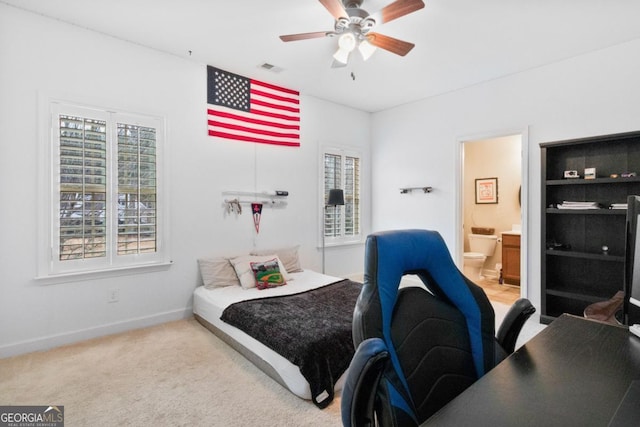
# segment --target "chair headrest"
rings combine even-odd
[[[432,293],[445,298],[463,314],[466,320],[475,367],[479,378],[492,367],[494,348],[494,316],[484,316],[479,306],[478,295],[474,295],[469,285],[454,263],[444,241],[437,231],[411,229],[389,231],[374,233],[368,236],[365,249],[365,281],[362,294],[376,295],[379,300],[383,338],[388,346],[392,363],[401,371],[391,338],[391,323],[401,278],[406,274],[417,274]],[[479,301],[490,306],[483,292],[485,301]]]

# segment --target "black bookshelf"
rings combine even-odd
[[[551,142],[541,144],[542,180],[542,217],[541,231],[542,243],[541,266],[541,322],[548,323],[564,313],[582,315],[585,308],[592,303],[609,299],[619,290],[623,290],[626,210],[608,208],[614,203],[626,203],[627,195],[640,194],[640,132],[627,133]],[[565,201],[585,201],[598,203],[600,209],[559,209],[558,205]],[[585,168],[596,168],[596,178],[584,179]],[[579,178],[564,178],[564,173],[571,170],[577,171]],[[639,176],[622,176],[635,171]]]

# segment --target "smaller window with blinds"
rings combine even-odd
[[[329,244],[339,244],[359,240],[361,236],[360,221],[360,178],[361,158],[358,152],[338,149],[326,149],[323,154],[322,183],[323,181],[324,237]],[[327,206],[330,189],[342,189],[344,196],[344,206]]]
[[[39,276],[73,274],[163,264],[169,262],[163,232],[163,205],[166,201],[166,194],[162,192],[160,168],[164,126],[162,118],[133,115],[51,101],[50,105],[51,117],[51,139],[47,151],[52,171],[49,181],[52,205],[47,211],[51,212],[47,234],[51,249],[49,259],[39,264],[48,266]]]
[[[156,241],[157,232],[156,219],[156,129],[147,127],[117,123],[118,139],[118,234],[117,255],[124,255],[146,253],[152,253],[157,250]]]

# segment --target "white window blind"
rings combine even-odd
[[[59,261],[100,257],[106,257],[107,225],[106,208],[107,184],[107,152],[106,121],[67,115],[59,115],[59,147],[60,169],[59,213],[60,217],[59,234]]]
[[[324,194],[323,207],[328,201],[330,189],[343,189],[345,206],[327,206],[324,210],[324,231],[325,237],[336,242],[352,240],[359,237],[361,232],[360,227],[360,156],[354,153],[331,149],[324,152],[323,184]]]
[[[161,164],[161,149],[164,125],[161,118],[134,115],[53,102],[50,107],[52,128],[51,148],[48,152],[51,160],[51,216],[50,220],[51,252],[47,274],[68,274],[143,266],[168,262],[168,253],[163,249],[162,205],[163,201],[159,168]]]
[[[360,234],[360,159],[357,157],[345,156],[344,179],[345,216],[344,227],[344,234],[347,236],[355,236]]]
[[[156,251],[156,130],[153,128],[117,123],[118,135],[118,255],[148,253]]]

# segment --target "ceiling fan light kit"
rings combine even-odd
[[[365,62],[374,53],[377,47],[401,56],[405,55],[413,48],[414,44],[381,34],[372,32],[373,28],[377,25],[391,21],[423,8],[425,3],[421,0],[396,0],[375,14],[371,14],[360,8],[364,0],[318,0],[335,18],[334,31],[325,31],[284,35],[280,36],[281,40],[286,42],[317,38],[338,36],[338,49],[333,56],[334,60],[333,67],[346,65],[351,52],[357,47]]]
[[[360,53],[365,61],[371,57],[377,48],[369,42],[369,41],[365,39],[365,40],[361,41],[358,47],[358,49]]]

